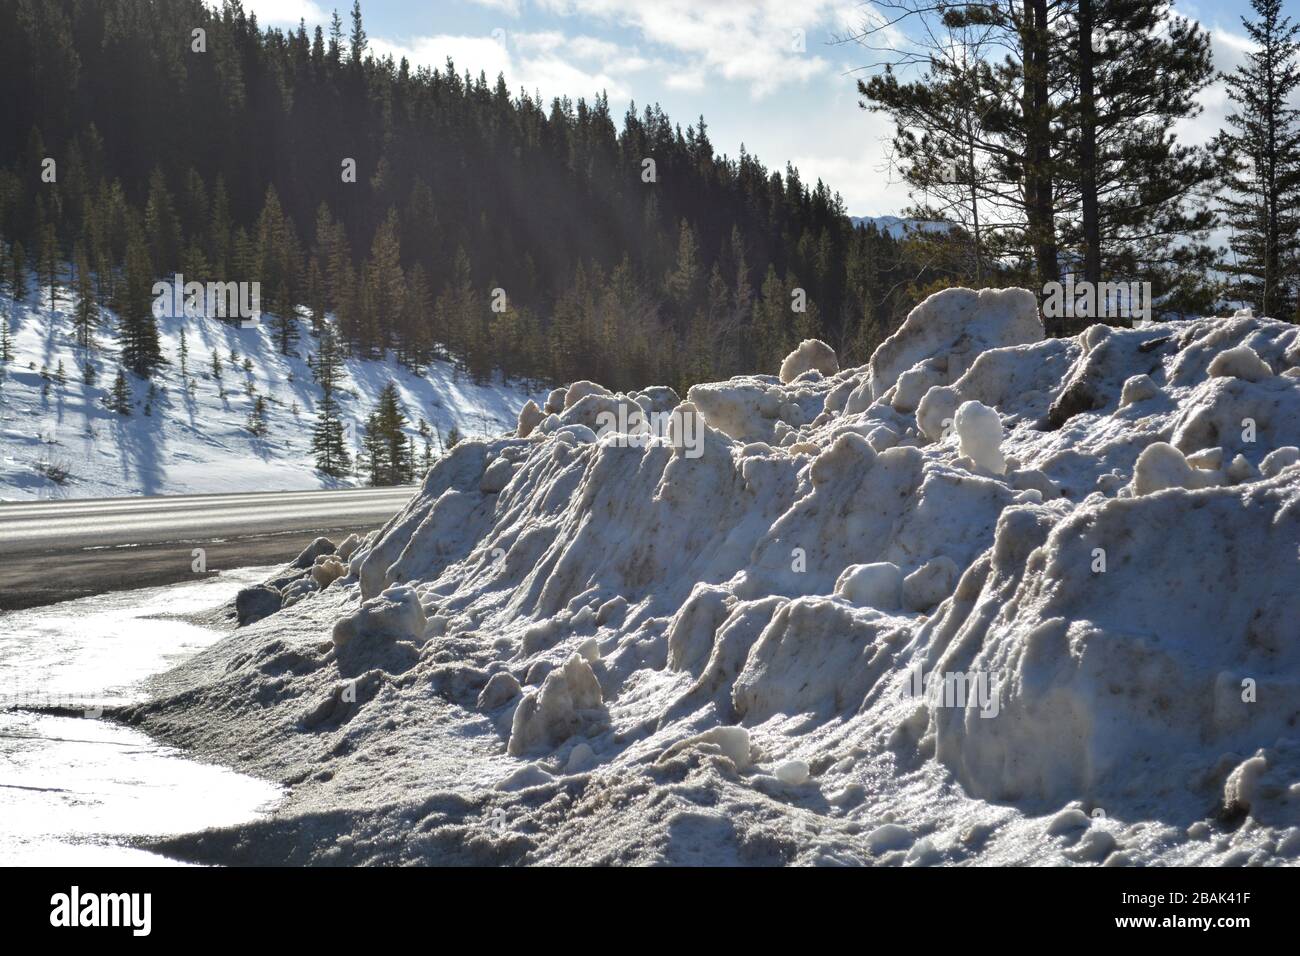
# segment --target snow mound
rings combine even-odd
[[[816,339],[806,339],[783,360],[779,373],[780,381],[786,385],[807,371],[814,370],[824,376],[830,376],[839,372],[840,368],[835,352],[828,344]]]
[[[1044,331],[1034,296],[1024,289],[987,289],[976,291],[965,289],[948,289],[933,294],[913,310],[899,329],[877,348],[870,361],[870,390],[872,399],[881,399],[898,383],[902,374],[931,359],[935,376],[943,379],[932,384],[950,384],[969,368],[977,355],[990,349],[1032,343],[1043,339]]]
[[[277,725],[279,701],[315,700],[348,675],[371,674],[372,696],[320,758],[334,772],[365,780],[380,760],[394,777],[392,800],[423,800],[449,778],[429,779],[424,761],[438,759],[476,801],[527,787],[533,802],[511,806],[532,821],[531,860],[675,860],[682,834],[705,828],[723,858],[763,851],[772,819],[815,819],[818,837],[796,838],[784,859],[885,861],[1224,862],[1237,854],[1277,860],[1300,811],[1290,794],[1300,771],[1300,378],[1215,375],[1226,366],[1241,370],[1241,346],[1275,368],[1300,355],[1300,328],[1252,316],[1199,319],[1137,329],[1095,327],[1071,339],[1044,340],[1031,295],[1023,290],[950,290],[927,299],[862,368],[696,385],[683,403],[665,389],[615,395],[582,382],[547,398],[546,421],[507,437],[464,440],[433,468],[403,511],[355,547],[344,577],[240,632],[243,652],[207,698],[213,711],[271,725],[268,759],[295,759],[296,724]],[[312,665],[248,677],[262,659],[246,648],[298,627]],[[595,414],[635,408],[670,414],[668,432],[617,426],[588,441]],[[1235,815],[1253,822],[1212,842],[1189,836]],[[720,806],[732,829],[700,821],[699,806]],[[321,657],[313,642],[332,627],[339,647]],[[600,836],[576,841],[570,825],[580,816]],[[1105,808],[1107,828],[1085,826],[1092,807]],[[431,739],[455,758],[430,757]]]

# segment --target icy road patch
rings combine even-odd
[[[104,708],[140,699],[139,680],[177,663],[221,637],[220,632],[164,616],[201,611],[229,599],[239,588],[263,575],[263,568],[228,573],[199,583],[98,596],[31,610],[0,614],[0,687],[5,688],[0,717],[0,865],[158,865],[170,860],[129,845],[133,838],[151,837],[247,822],[279,798],[279,788],[218,766],[196,762],[132,729],[94,718]],[[51,707],[80,714],[72,716],[42,712]]]

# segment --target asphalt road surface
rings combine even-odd
[[[240,567],[287,562],[319,534],[335,538],[379,527],[401,508],[412,495],[414,487],[395,488],[0,503],[0,611],[35,606],[97,593],[165,584]],[[206,572],[194,572],[194,548],[203,549]]]

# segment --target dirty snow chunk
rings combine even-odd
[[[479,490],[485,494],[497,494],[508,484],[514,473],[514,464],[504,457],[495,459],[485,470],[479,484]]]
[[[907,866],[930,866],[942,860],[942,854],[934,845],[930,837],[924,837],[916,842],[909,850],[904,861]]]
[[[1119,406],[1122,408],[1134,403],[1148,400],[1160,394],[1159,389],[1149,375],[1141,374],[1128,378],[1123,384]]]
[[[273,587],[262,585],[242,589],[236,596],[235,605],[239,626],[246,626],[270,615],[281,609],[283,600],[281,593]]]
[[[792,786],[801,786],[809,780],[809,765],[803,760],[789,760],[784,762],[776,768],[775,775],[782,783]]]
[[[311,568],[319,556],[336,553],[336,546],[328,537],[317,537],[298,555],[294,562],[294,567],[300,569],[307,569]]]
[[[961,571],[952,559],[942,554],[910,574],[902,582],[902,597],[904,605],[914,611],[927,612],[952,594]]]
[[[931,388],[945,387],[948,380],[947,371],[948,364],[946,360],[929,359],[917,365],[900,375],[894,388],[890,404],[898,412],[908,414],[915,412],[921,400]]]
[[[1117,848],[1117,842],[1114,836],[1106,830],[1098,829],[1090,829],[1081,839],[1075,849],[1067,854],[1073,859],[1080,862],[1099,862],[1111,854]]]
[[[595,754],[591,746],[585,742],[580,742],[572,750],[565,764],[565,773],[578,773],[590,767],[595,762]]]
[[[1259,472],[1251,462],[1241,454],[1237,454],[1226,470],[1227,477],[1235,484],[1240,484],[1257,480],[1260,476]]]
[[[786,356],[780,367],[779,378],[782,383],[789,383],[805,372],[815,369],[825,376],[830,376],[839,372],[839,365],[835,352],[830,346],[818,339],[806,339],[793,351]]]
[[[1059,835],[1090,827],[1091,823],[1090,818],[1080,809],[1076,807],[1067,807],[1055,815],[1048,824],[1046,832],[1050,835]]]
[[[493,675],[481,691],[477,700],[477,707],[482,710],[492,710],[505,704],[519,696],[522,690],[518,680],[513,674],[503,671]]]
[[[584,398],[590,395],[611,396],[612,394],[608,389],[594,382],[583,380],[571,383],[564,396],[563,409],[568,409]]]
[[[612,622],[623,614],[627,608],[628,602],[622,595],[618,595],[601,604],[597,610],[595,621],[598,627]]]
[[[665,750],[657,759],[656,763],[663,763],[684,752],[703,744],[715,747],[731,760],[738,770],[749,766],[751,761],[751,751],[748,731],[744,727],[723,725],[716,727],[678,742]]]
[[[841,432],[832,445],[821,453],[813,463],[810,472],[810,478],[814,485],[823,485],[835,479],[852,475],[856,476],[868,470],[875,461],[877,455],[864,437],[856,432]]]
[[[1224,451],[1222,447],[1215,447],[1198,450],[1186,456],[1187,463],[1192,467],[1199,470],[1214,471],[1221,469],[1223,465]]]
[[[1233,770],[1225,782],[1223,801],[1225,812],[1248,812],[1257,801],[1259,789],[1259,780],[1268,768],[1267,759],[1262,755],[1256,755],[1244,761]]]
[[[877,563],[851,565],[842,572],[835,585],[835,594],[845,598],[858,606],[869,607],[887,611],[896,610],[899,606],[903,583],[903,576],[899,567],[891,562],[875,562]]]
[[[895,823],[886,823],[876,828],[869,833],[866,838],[867,845],[872,852],[876,854],[908,848],[913,844],[913,835],[907,828]]]
[[[950,386],[934,386],[925,393],[916,409],[917,425],[924,436],[932,441],[939,441],[952,426],[954,417],[961,402],[959,391]]]
[[[1134,469],[1133,488],[1135,495],[1144,495],[1171,488],[1192,488],[1195,481],[1192,469],[1182,452],[1166,442],[1155,442],[1145,448],[1139,456]]]
[[[695,741],[715,744],[731,759],[738,769],[743,769],[749,766],[751,758],[749,733],[745,728],[737,726],[721,726],[712,729],[692,739]]]
[[[1284,469],[1300,460],[1300,447],[1292,446],[1284,446],[1269,453],[1262,461],[1259,469],[1261,474],[1266,478],[1273,478]]]
[[[961,453],[972,460],[980,468],[998,475],[1006,472],[1006,460],[1000,448],[1004,433],[1002,424],[997,412],[977,401],[967,401],[958,408],[955,417],[955,427],[959,437]]]
[[[309,594],[314,593],[321,588],[316,581],[310,578],[302,578],[285,587],[283,594],[283,607],[287,608],[297,603]]]
[[[521,409],[518,417],[516,435],[520,438],[526,438],[544,420],[545,416],[541,409],[537,406],[536,402],[530,399]]]
[[[566,388],[560,387],[553,390],[549,393],[543,409],[547,414],[554,414],[563,411],[565,407]]]
[[[553,781],[554,776],[535,764],[527,764],[508,775],[498,782],[495,789],[499,791],[513,792],[544,785]]]
[[[363,603],[359,608],[337,621],[333,629],[332,638],[335,647],[342,647],[360,634],[379,634],[398,640],[422,640],[426,623],[425,612],[414,589],[406,586],[393,586]]]
[[[336,554],[341,561],[347,562],[356,551],[361,543],[361,537],[354,533],[349,535],[343,541],[337,548]]]
[[[547,675],[539,690],[526,695],[515,710],[507,749],[510,755],[518,756],[538,746],[551,746],[562,742],[580,729],[590,712],[602,707],[602,693],[598,682],[588,662],[575,653],[564,664]]]
[[[572,444],[594,444],[597,440],[597,436],[591,428],[582,424],[575,423],[562,426],[555,430],[558,439],[567,441]]]
[[[337,555],[322,555],[316,559],[316,563],[312,568],[310,573],[313,580],[321,589],[328,587],[333,581],[345,575],[347,570],[346,566]]]
[[[1211,377],[1232,377],[1254,382],[1273,376],[1273,371],[1250,346],[1242,344],[1220,352],[1210,363],[1206,373]]]

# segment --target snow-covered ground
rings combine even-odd
[[[290,793],[271,819],[161,843],[166,852],[197,860],[282,862],[1068,864],[1294,864],[1300,847],[1300,327],[1244,315],[1125,330],[1094,326],[1073,339],[1044,339],[1032,295],[1022,290],[946,291],[924,302],[862,368],[839,371],[823,348],[806,347],[771,374],[694,387],[684,403],[664,389],[617,396],[584,382],[524,411],[518,436],[463,443],[431,471],[404,511],[339,557],[321,555],[310,578],[275,582],[285,606],[154,682],[152,699],[123,715],[150,733],[284,783]],[[632,434],[634,413],[672,410],[668,438]]]
[[[168,362],[156,376],[158,395],[145,416],[149,383],[128,375],[135,405],[132,416],[122,416],[104,406],[117,370],[116,319],[106,309],[95,362],[100,372],[94,387],[82,383],[82,357],[72,334],[73,299],[61,289],[52,312],[45,291],[13,306],[10,323],[14,356],[0,383],[0,500],[316,489],[360,484],[360,478],[332,479],[316,471],[310,445],[320,391],[304,358],[317,348],[305,321],[295,355],[280,356],[268,320],[248,329],[214,320],[164,316],[158,320],[162,350]],[[415,434],[420,416],[445,439],[453,426],[463,436],[497,434],[510,425],[530,392],[518,383],[477,385],[444,362],[434,362],[421,377],[410,373],[395,361],[347,360],[341,405],[347,440],[355,455],[379,392],[390,380],[396,381],[420,458],[424,440]],[[259,438],[245,428],[254,399],[245,389],[249,381],[266,401],[267,434]],[[186,331],[189,375],[198,383],[191,393],[184,387],[179,366],[180,330]],[[224,371],[220,383],[211,376],[212,350],[218,351]],[[70,475],[62,484],[47,477],[48,465],[62,466]],[[8,298],[0,295],[0,322],[11,307]],[[62,361],[65,384],[53,380]],[[232,348],[239,355],[236,365],[229,362]],[[251,372],[242,368],[245,357],[252,361]],[[439,438],[433,438],[435,456],[440,450]]]

